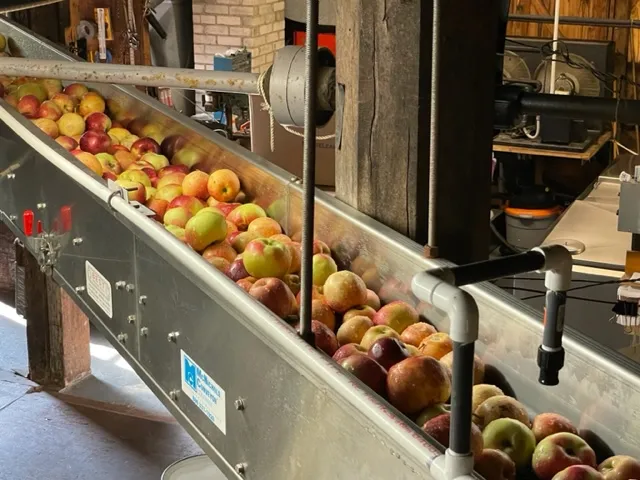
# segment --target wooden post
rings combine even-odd
[[[24,314],[27,321],[27,340],[29,363],[29,378],[35,382],[47,387],[62,388],[89,374],[91,364],[89,347],[90,341],[90,330],[88,318],[83,314],[68,295],[49,277],[42,273],[36,259],[24,248],[18,245],[16,249],[16,260],[24,274],[24,297],[23,302]]]
[[[430,102],[431,88],[431,31],[433,4],[427,1],[387,0],[342,0],[337,3],[337,81],[345,90],[344,112],[340,140],[336,153],[336,195],[340,199],[422,244],[427,243]],[[496,73],[496,41],[498,18],[497,1],[479,2],[475,0],[442,0],[439,94],[440,100],[437,170],[436,242],[440,256],[459,263],[487,258],[490,238],[489,227],[491,150],[493,132],[493,103]]]

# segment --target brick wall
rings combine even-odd
[[[213,57],[216,53],[223,53],[230,48],[246,47],[252,54],[252,70],[259,73],[265,70],[271,65],[275,51],[284,45],[284,0],[193,0],[194,51],[195,55],[195,69],[212,69]]]

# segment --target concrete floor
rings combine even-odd
[[[202,453],[200,449],[117,353],[97,332],[92,332],[92,376],[58,394],[44,392],[26,377],[28,367],[25,330],[25,321],[10,308],[0,303],[0,433],[0,480],[28,480],[45,478],[49,480],[157,480],[168,465],[181,458]],[[211,480],[224,480],[222,473]]]

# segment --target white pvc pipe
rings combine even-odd
[[[559,37],[560,6],[561,0],[556,0],[555,3],[554,21],[553,34],[553,51],[551,65],[551,78],[550,93],[553,94],[555,93],[555,78],[556,74],[557,52],[558,46],[557,42]]]
[[[557,292],[565,292],[570,289],[572,280],[572,270],[573,260],[571,254],[568,249],[560,245],[550,245],[552,246],[538,247],[531,250],[539,252],[545,257],[545,262],[544,269],[540,271],[545,272],[545,287],[550,290]]]

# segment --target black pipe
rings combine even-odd
[[[609,27],[632,28],[640,28],[640,22],[636,22],[628,20],[618,19],[589,18],[570,16],[560,16],[560,24],[573,25]],[[519,21],[521,22],[550,24],[554,23],[554,16],[544,16],[524,14],[509,14],[509,21],[515,22]]]
[[[439,271],[428,272],[436,276],[442,277],[446,275],[445,279],[458,287],[471,284],[498,279],[504,277],[539,270],[543,268],[545,263],[545,258],[542,253],[535,251],[529,251],[525,253],[504,257],[443,269]],[[452,279],[447,275],[453,275]]]
[[[558,385],[559,381],[559,372],[562,368],[564,364],[564,350],[562,346],[562,342],[566,301],[566,292],[561,292],[549,290],[546,294],[545,301],[543,341],[538,350],[537,362],[540,369],[539,374],[539,383],[550,386]]]
[[[449,448],[455,453],[461,455],[471,454],[472,397],[474,367],[474,343],[463,344],[458,342],[454,342],[453,349],[452,388],[450,420],[456,422],[450,426]]]
[[[629,124],[640,124],[640,100],[615,99],[569,95],[543,94],[536,94],[523,92],[519,98],[520,114],[539,115],[546,115],[560,118],[590,120],[616,121]]]

